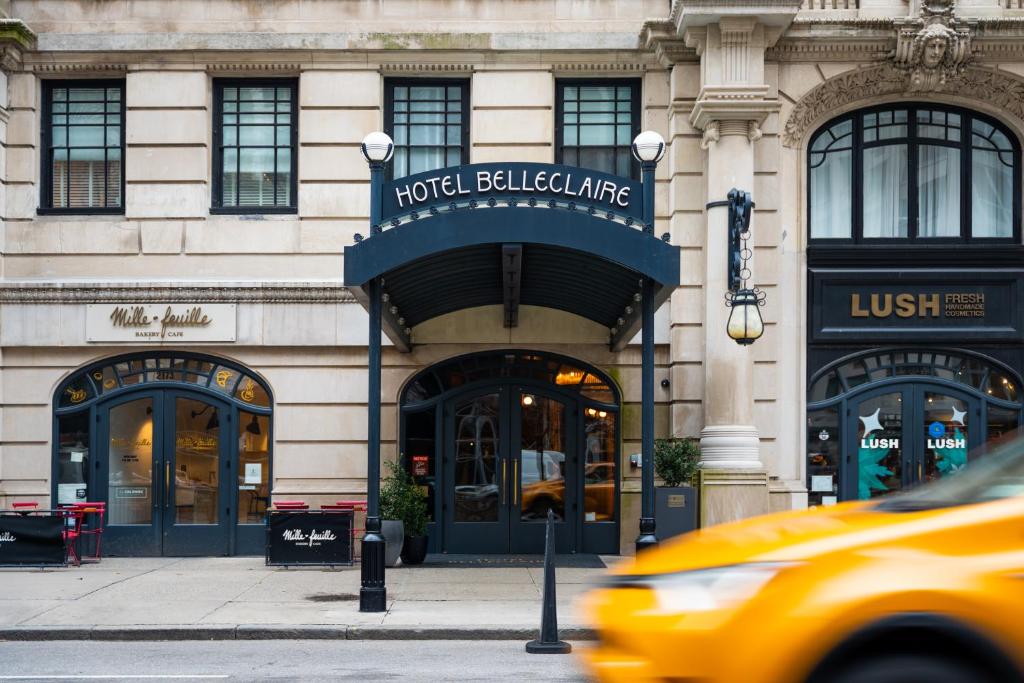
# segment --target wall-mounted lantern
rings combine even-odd
[[[751,276],[749,263],[752,253],[749,246],[751,213],[754,206],[749,193],[733,188],[728,195],[728,278],[729,290],[725,293],[726,303],[731,309],[727,324],[728,336],[741,345],[750,345],[763,334],[764,327],[759,308],[765,304],[766,294],[758,288],[749,286],[748,282]]]

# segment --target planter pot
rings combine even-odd
[[[678,487],[656,487],[655,492],[656,535],[659,540],[664,540],[697,529],[697,515],[696,490],[689,486]]]
[[[403,565],[415,565],[422,564],[427,554],[428,536],[424,534],[419,536],[406,536],[402,547],[401,556]]]
[[[385,539],[385,565],[389,567],[396,566],[401,555],[404,538],[404,526],[402,520],[382,520],[382,534]]]

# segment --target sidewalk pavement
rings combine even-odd
[[[368,614],[358,612],[359,566],[341,569],[265,567],[263,558],[240,558],[110,558],[96,564],[56,569],[0,569],[0,640],[200,640],[330,638],[335,639],[535,639],[541,616],[542,568],[439,567],[435,566],[401,567],[387,570],[388,612]],[[576,601],[606,570],[599,569],[560,568],[556,570],[558,618],[562,638],[589,639],[594,635],[586,626]],[[609,565],[619,558],[606,558]]]

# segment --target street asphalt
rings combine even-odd
[[[261,558],[112,558],[98,564],[56,569],[0,569],[0,640],[239,640],[296,639],[351,640],[394,639],[495,640],[533,637],[540,625],[543,569],[535,567],[401,567],[387,570],[388,611],[371,614],[358,612],[359,568],[329,569],[288,569],[266,566]],[[603,569],[561,568],[557,570],[557,601],[559,625],[568,639],[592,638],[577,601],[604,573]]]
[[[289,641],[181,642],[0,642],[0,681],[200,681],[406,681],[415,682],[458,681],[462,682],[502,680],[560,682],[585,680],[578,655],[526,655],[523,641],[460,642],[456,641],[325,641],[293,640]]]

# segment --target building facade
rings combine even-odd
[[[358,145],[370,131],[385,130],[396,144],[385,180],[481,164],[520,163],[578,168],[639,185],[640,167],[629,146],[642,129],[661,133],[667,150],[656,171],[653,234],[678,251],[680,268],[654,318],[655,435],[701,439],[701,523],[878,495],[954,471],[1019,424],[1023,364],[1020,140],[1024,130],[1024,8],[1015,0],[690,3],[666,0],[381,1],[259,2],[228,0],[160,2],[3,1],[0,124],[3,239],[0,290],[0,507],[21,499],[52,505],[83,498],[108,501],[112,549],[125,554],[240,554],[262,552],[263,514],[272,499],[302,499],[315,504],[366,496],[368,375],[367,314],[361,293],[345,286],[345,255],[371,233],[370,174]],[[523,282],[511,306],[496,275],[471,261],[439,258],[400,278],[385,313],[380,432],[383,458],[411,469],[430,494],[432,548],[452,552],[534,552],[546,510],[556,511],[569,550],[630,553],[640,519],[641,347],[632,304],[604,296],[612,281],[590,251],[559,252],[524,237],[520,252],[491,244],[492,265],[521,257]],[[763,337],[747,347],[726,335],[729,243],[724,201],[733,187],[752,194],[749,281],[765,293]],[[578,208],[606,210],[592,187]],[[510,171],[499,190],[528,193]]]

